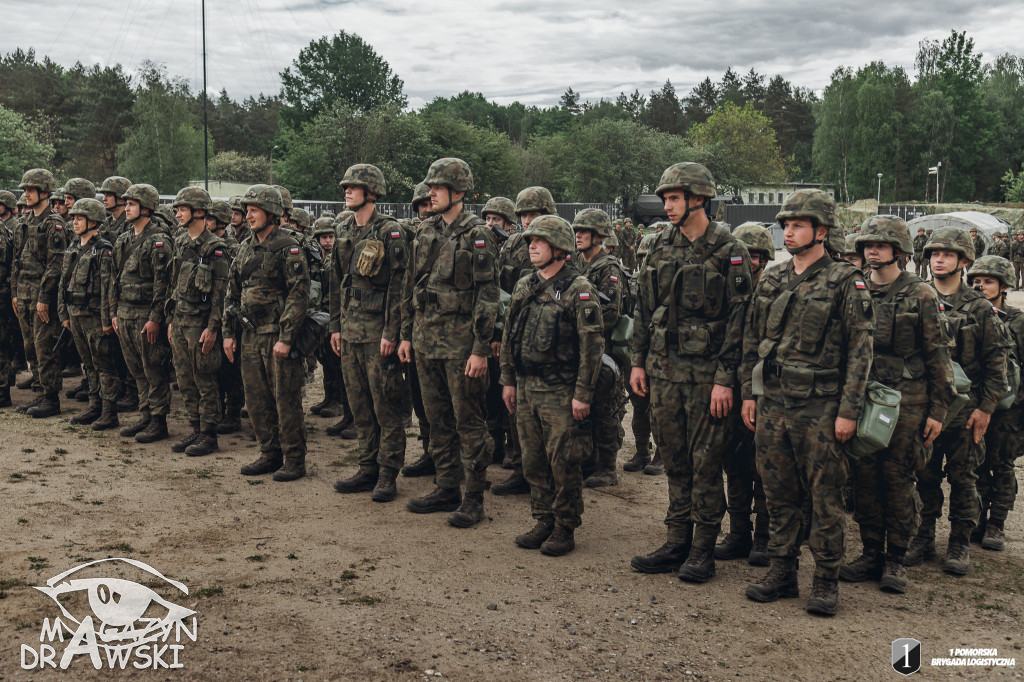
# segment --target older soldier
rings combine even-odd
[[[292,354],[292,347],[307,312],[310,284],[308,266],[297,241],[283,232],[277,224],[284,211],[280,192],[272,186],[259,184],[250,186],[242,200],[253,235],[241,245],[240,252],[230,267],[222,332],[225,355],[231,363],[241,341],[241,368],[250,418],[259,443],[261,457],[241,469],[242,475],[251,476],[273,473],[273,479],[282,483],[305,477],[306,434],[301,401],[301,393],[304,377],[302,358]]]
[[[518,413],[517,426],[523,448],[523,468],[531,487],[531,506],[536,525],[532,530],[515,538],[518,546],[558,557],[574,550],[574,530],[580,525],[583,508],[581,461],[593,438],[589,418],[604,346],[602,320],[597,288],[564,262],[575,246],[570,224],[556,216],[543,216],[532,222],[524,234],[529,243],[530,259],[537,271],[519,281],[511,299],[501,347],[501,381],[503,385],[503,399],[510,413]]]
[[[917,473],[926,463],[955,394],[949,348],[952,344],[948,322],[939,308],[938,296],[915,275],[899,269],[899,256],[912,253],[913,245],[906,222],[895,216],[880,214],[863,222],[856,244],[870,270],[869,289],[872,298],[874,319],[873,356],[870,378],[901,392],[899,416],[888,448],[853,460],[855,515],[864,549],[860,556],[840,568],[840,579],[851,583],[878,579],[883,591],[905,593],[908,581],[902,560],[920,522],[920,500],[916,488]]]
[[[1008,243],[1003,239],[1006,237],[1005,233],[995,232],[993,235],[993,244],[989,252],[989,255],[997,256],[1007,260],[1009,253]]]
[[[935,288],[939,296],[941,308],[950,320],[956,345],[953,356],[971,382],[968,404],[947,423],[935,443],[929,460],[919,475],[918,489],[923,505],[921,524],[917,536],[912,541],[904,560],[905,566],[915,566],[935,557],[935,525],[943,506],[942,479],[947,477],[950,487],[949,519],[951,527],[943,571],[953,575],[965,575],[969,570],[969,536],[978,523],[981,512],[981,502],[977,488],[977,469],[985,459],[985,434],[996,406],[1006,393],[1006,368],[1008,351],[1012,344],[1009,333],[985,297],[967,285],[962,274],[975,259],[974,243],[967,233],[955,226],[936,228],[925,248],[925,256],[930,259]]]
[[[17,312],[24,342],[26,355],[42,388],[43,394],[20,410],[38,419],[61,414],[59,395],[62,383],[58,357],[54,352],[54,344],[59,326],[57,311],[57,292],[67,240],[64,221],[50,207],[50,197],[56,188],[52,174],[44,169],[32,169],[25,173],[19,187],[23,189],[28,213],[19,223],[11,280],[13,294],[12,305]]]
[[[464,209],[464,196],[473,189],[473,177],[469,165],[457,158],[442,158],[431,164],[424,182],[429,185],[433,215],[420,226],[407,279],[403,310],[400,359],[408,363],[415,347],[417,370],[431,432],[430,453],[436,467],[436,489],[428,495],[408,501],[407,508],[414,513],[453,512],[447,517],[448,524],[465,529],[483,520],[483,491],[487,488],[486,471],[494,447],[486,427],[484,402],[488,383],[487,368],[498,304],[497,251],[492,233],[481,220]],[[461,496],[460,481],[466,479],[466,497]],[[461,448],[461,475],[458,453]]]
[[[672,165],[663,172],[656,192],[663,201],[672,227],[659,234],[640,274],[640,293],[631,348],[632,369],[630,383],[637,395],[650,395],[655,442],[662,457],[669,483],[669,508],[665,520],[668,541],[654,552],[632,558],[632,568],[647,574],[677,570],[681,580],[704,583],[716,573],[714,549],[725,507],[721,460],[731,437],[733,397],[741,355],[743,324],[751,294],[751,274],[747,249],[722,225],[708,219],[707,204],[717,193],[714,180],[706,167],[690,162]]]
[[[353,212],[341,229],[330,259],[330,325],[332,350],[341,358],[342,371],[358,439],[358,472],[347,479],[336,481],[334,488],[339,494],[372,491],[371,500],[378,502],[391,502],[397,494],[396,477],[404,462],[406,443],[403,416],[407,414],[406,387],[396,353],[400,333],[403,282],[409,262],[409,247],[405,233],[394,219],[380,214],[375,203],[386,195],[385,177],[378,167],[368,164],[356,164],[348,169],[340,183],[345,193],[346,207]]]
[[[746,597],[763,603],[798,596],[797,570],[804,496],[810,497],[813,518],[808,541],[816,563],[811,594],[806,606],[809,613],[835,615],[838,605],[838,574],[845,544],[843,489],[849,469],[840,447],[855,434],[872,357],[872,305],[862,274],[848,263],[831,259],[822,245],[836,224],[834,199],[821,190],[799,190],[788,196],[778,216],[792,260],[770,268],[760,279],[743,338],[742,414],[745,425],[755,432],[758,470],[762,477],[770,518],[770,569],[760,582],[747,586]]]

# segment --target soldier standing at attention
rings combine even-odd
[[[399,357],[408,363],[414,350],[424,405],[431,429],[430,453],[436,467],[436,489],[424,497],[409,500],[406,507],[414,513],[453,512],[447,517],[448,524],[462,528],[473,526],[484,518],[483,493],[488,486],[485,470],[492,457],[493,445],[485,422],[485,399],[488,381],[487,368],[498,304],[497,251],[493,234],[480,219],[464,209],[464,196],[474,188],[470,166],[458,158],[442,158],[431,164],[424,182],[430,186],[432,216],[420,226],[406,283]],[[461,495],[460,480],[465,478],[466,496]]]
[[[975,259],[974,245],[967,233],[955,226],[936,228],[925,248],[925,256],[930,259],[934,282],[942,310],[949,319],[955,344],[952,357],[970,380],[969,403],[947,424],[935,443],[929,461],[919,474],[918,489],[923,504],[921,524],[917,535],[912,541],[904,560],[905,566],[915,566],[935,557],[935,525],[943,506],[942,478],[946,477],[950,484],[949,518],[951,527],[943,570],[952,575],[966,575],[969,569],[969,536],[978,524],[981,513],[981,502],[977,487],[977,469],[985,459],[985,434],[997,405],[1007,392],[1006,369],[1008,352],[1012,344],[1008,331],[984,296],[967,285],[963,273]]]
[[[217,435],[222,415],[218,379],[223,344],[220,338],[226,283],[230,261],[224,241],[207,228],[207,218],[213,202],[203,188],[187,187],[179,191],[173,204],[179,224],[185,229],[177,236],[170,282],[171,290],[167,303],[168,338],[171,345],[176,373],[192,432],[172,445],[172,451],[194,456],[208,455],[219,449]]]
[[[976,258],[982,257],[985,253],[985,243],[983,238],[979,234],[977,228],[971,228],[970,233],[974,248]]]
[[[673,165],[664,171],[656,192],[663,201],[672,226],[657,236],[640,274],[639,299],[631,347],[631,385],[641,397],[650,394],[655,443],[662,456],[669,484],[669,508],[666,516],[667,542],[654,552],[632,558],[633,569],[646,573],[677,571],[682,580],[704,583],[715,574],[714,548],[726,507],[721,462],[731,437],[733,397],[740,362],[744,319],[751,294],[751,275],[748,251],[724,226],[708,219],[707,204],[717,193],[713,177],[703,165],[688,162]]]
[[[12,233],[8,225],[15,222],[16,200],[12,192],[0,189],[0,408],[11,406],[10,386],[16,375],[12,363],[13,346],[20,341],[13,331],[17,324],[12,306],[11,273],[14,254],[14,243]]]
[[[816,562],[812,591],[805,608],[812,614],[834,615],[838,606],[838,575],[845,545],[843,488],[848,475],[848,463],[840,447],[855,434],[872,359],[872,305],[862,273],[847,262],[832,260],[822,245],[836,224],[834,199],[821,190],[799,190],[788,196],[777,218],[784,231],[786,248],[794,258],[769,269],[760,279],[744,332],[742,379],[742,415],[745,425],[755,432],[758,470],[762,477],[770,518],[770,569],[760,582],[747,586],[746,597],[763,603],[798,596],[797,570],[804,498],[809,496],[813,514],[808,543]]]
[[[949,351],[952,341],[946,316],[940,311],[937,294],[917,276],[899,269],[898,258],[914,249],[906,223],[894,215],[877,215],[863,222],[856,244],[870,270],[869,285],[875,324],[870,378],[901,392],[899,416],[888,448],[851,460],[854,483],[855,514],[863,546],[862,555],[840,567],[840,580],[851,582],[879,580],[882,591],[905,593],[908,581],[903,561],[908,545],[918,531],[920,503],[916,487],[917,473],[928,460],[930,446],[939,436],[949,406],[955,398],[952,363]]]
[[[351,423],[351,413],[342,373],[341,361],[331,347],[329,332],[315,354],[323,370],[324,399],[311,407],[311,413],[327,418],[343,417]],[[336,230],[331,217],[321,217],[315,221],[313,228],[313,237],[317,240],[327,266],[322,273],[324,290],[328,295],[322,296],[319,310],[330,313],[330,293],[333,275],[331,265],[332,253],[336,240]]]
[[[520,280],[511,298],[501,346],[501,376],[503,399],[510,413],[518,414],[517,424],[523,449],[523,468],[531,487],[531,506],[536,525],[532,530],[515,538],[518,546],[558,557],[574,550],[574,530],[580,525],[583,508],[581,461],[593,437],[589,418],[604,346],[601,308],[597,301],[598,289],[564,262],[575,246],[570,225],[558,216],[544,216],[534,220],[524,234],[535,273]]]
[[[222,406],[222,417],[217,429],[217,434],[230,434],[241,430],[241,411],[244,404],[244,391],[240,369],[240,358],[236,357],[234,362],[229,362],[224,354],[222,341],[218,344],[218,351],[221,356],[220,366],[217,372],[219,399]],[[228,269],[238,253],[240,246],[233,229],[229,229],[235,213],[230,207],[230,203],[222,200],[213,200],[205,220],[207,230],[219,238],[224,242],[224,255],[227,259]]]
[[[228,204],[231,210],[231,215],[229,223],[233,236],[239,245],[249,237],[251,233],[246,218],[246,214],[241,202],[243,198],[239,195],[235,195],[229,198]]]
[[[1011,259],[1013,263],[1015,274],[1014,288],[1019,291],[1024,285],[1024,229],[1019,229],[1016,233],[1016,240],[1012,241]]]
[[[241,368],[247,404],[262,456],[241,469],[242,475],[251,476],[273,473],[274,481],[292,481],[305,476],[306,435],[301,399],[304,378],[303,359],[292,354],[292,346],[307,313],[310,281],[307,263],[298,242],[283,232],[278,223],[283,211],[281,195],[273,186],[259,184],[250,186],[242,200],[253,235],[241,245],[239,254],[230,267],[222,330],[224,353],[231,363],[241,342]]]
[[[106,219],[101,227],[99,236],[114,244],[121,233],[128,229],[127,222],[125,218],[125,201],[121,198],[131,184],[128,179],[120,176],[110,176],[103,181],[98,191],[102,194],[102,201],[107,213]]]
[[[1009,254],[1008,242],[1004,240],[1005,234],[996,231],[993,235],[993,244],[989,254],[1007,259]]]
[[[405,232],[395,220],[378,212],[375,203],[386,195],[386,182],[380,168],[369,164],[356,164],[348,169],[340,183],[345,193],[346,208],[353,212],[340,229],[328,263],[330,286],[331,348],[339,358],[358,439],[358,472],[349,478],[336,481],[333,488],[340,493],[372,492],[371,499],[376,502],[390,502],[397,496],[396,477],[404,463],[406,440],[403,418],[407,413],[406,386],[396,352],[400,334],[403,284],[409,261],[409,247]]]
[[[923,254],[924,245],[926,244],[927,240],[924,227],[918,227],[917,234],[913,240],[913,260],[915,264],[915,274],[923,278],[927,276],[926,260]]]

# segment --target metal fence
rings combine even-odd
[[[927,214],[923,206],[911,205],[900,205],[880,205],[878,208],[878,215],[895,215],[903,219],[908,222],[914,218],[921,217]]]
[[[555,203],[558,215],[571,223],[578,212],[586,208],[595,208],[603,210],[614,220],[620,211],[616,205],[611,203]],[[294,205],[308,211],[315,217],[330,209],[337,214],[345,210],[344,202],[295,200]],[[414,217],[412,206],[408,203],[390,203],[378,202],[377,209],[381,214],[390,216],[396,219],[406,219]],[[466,209],[479,216],[485,204],[465,204]]]

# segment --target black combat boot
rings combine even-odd
[[[684,533],[685,541],[678,543],[670,541],[665,543],[661,547],[646,555],[634,556],[631,561],[632,568],[642,573],[652,574],[676,572],[688,557],[691,549],[692,527]]]
[[[649,448],[649,443],[637,444],[636,452],[633,457],[623,465],[623,470],[627,472],[634,472],[643,470],[649,464],[651,460]]]
[[[255,461],[241,468],[241,474],[247,476],[254,476],[272,473],[278,470],[282,467],[283,457],[282,452],[278,451],[273,453],[264,453]]]
[[[242,426],[240,418],[240,409],[235,408],[224,411],[226,412],[221,422],[217,427],[217,433],[224,435],[234,433],[241,430]]]
[[[903,563],[903,558],[906,552],[905,548],[890,547],[885,557],[885,563],[880,581],[880,589],[883,591],[902,594],[906,592],[908,584],[908,578]]]
[[[13,404],[11,398],[10,391],[9,387],[0,389],[0,408],[10,407]]]
[[[303,478],[306,474],[306,470],[304,462],[304,456],[299,457],[293,457],[285,458],[284,465],[273,473],[273,480],[279,482],[288,482]]]
[[[310,412],[315,415],[320,415],[322,409],[327,406],[333,402],[333,396],[325,393],[324,398],[320,402],[315,404],[310,407]]]
[[[504,496],[530,493],[530,487],[521,470],[517,470],[503,481],[492,486],[491,491],[494,495]]]
[[[768,551],[769,529],[768,531],[769,515],[767,512],[758,512],[755,517],[753,544],[748,559],[748,564],[754,566],[760,566],[764,567],[769,566],[770,562]]]
[[[333,488],[338,492],[343,494],[365,492],[373,490],[375,487],[379,477],[377,473],[372,474],[362,471],[357,471],[356,474],[346,479],[336,481]]]
[[[610,469],[599,467],[596,471],[584,480],[584,486],[588,488],[618,486],[618,481],[617,474],[614,468]]]
[[[433,491],[425,496],[408,500],[406,505],[409,512],[418,513],[453,512],[459,508],[462,500],[461,491],[458,487],[452,488],[446,488],[436,487]]]
[[[319,415],[324,418],[334,418],[343,417],[348,411],[338,401],[332,401],[321,409]]]
[[[692,547],[685,562],[678,568],[678,577],[682,580],[689,582],[700,583],[706,582],[716,574],[715,558],[712,550]]]
[[[980,516],[977,524],[970,533],[970,543],[975,544],[981,544],[986,532],[988,517],[987,511],[983,510]]]
[[[15,387],[20,390],[28,390],[32,388],[34,384],[38,381],[34,376],[30,374],[27,378],[15,384]]]
[[[812,592],[806,603],[806,609],[808,613],[820,615],[831,616],[836,614],[838,605],[838,579],[814,576],[812,584]]]
[[[77,399],[77,396],[80,391],[84,390],[88,393],[88,382],[87,378],[83,378],[77,385],[65,391],[65,397],[70,400]]]
[[[538,549],[548,538],[552,534],[554,527],[554,523],[552,519],[547,518],[538,520],[533,529],[526,533],[519,535],[515,538],[515,542],[519,547],[527,549]]]
[[[15,411],[22,414],[27,413],[28,410],[33,408],[37,406],[44,400],[44,396],[41,393],[28,403],[21,405],[15,408]]]
[[[71,363],[61,370],[61,376],[64,378],[71,378],[82,375],[82,367],[81,363]]]
[[[173,452],[182,453],[200,437],[200,423],[197,421],[190,423],[191,430],[188,434],[178,441],[172,444],[171,448]]]
[[[122,395],[116,402],[117,412],[131,412],[137,410],[139,406],[137,387],[133,385],[133,379],[129,376]]]
[[[753,544],[749,513],[734,516],[730,514],[730,530],[723,540],[715,546],[714,557],[719,560],[731,560],[748,558]]]
[[[102,412],[101,407],[96,405],[91,405],[87,409],[80,412],[69,420],[72,425],[88,425],[93,423],[101,416]]]
[[[540,549],[541,553],[550,556],[562,556],[574,550],[574,530],[561,525],[556,525],[549,538],[541,544]]]
[[[447,522],[451,525],[458,528],[468,528],[473,526],[482,521],[484,517],[483,496],[483,492],[467,492],[464,497],[459,507],[447,517]]]
[[[643,468],[643,472],[645,475],[658,476],[665,474],[665,469],[661,455],[660,450],[656,448],[655,453],[650,463]]]
[[[402,475],[406,477],[419,477],[431,475],[435,474],[435,466],[433,461],[428,454],[425,454],[414,462],[404,466],[401,470]]]
[[[980,545],[985,549],[991,551],[1003,551],[1005,547],[1004,519],[989,518],[985,533]]]
[[[397,493],[396,476],[394,472],[386,469],[382,469],[379,474],[371,496],[372,501],[377,502],[389,502],[395,499]]]
[[[185,454],[192,457],[205,456],[210,454],[219,450],[219,445],[216,431],[212,429],[205,431],[201,431],[198,436],[185,450]]]
[[[325,429],[325,431],[328,435],[341,437],[343,439],[352,440],[357,438],[357,434],[353,424],[353,419],[351,413],[346,413],[339,422]]]
[[[50,394],[44,394],[43,399],[33,407],[29,408],[25,413],[34,418],[46,418],[59,415],[61,414],[59,395],[55,393]]]
[[[151,420],[151,416],[149,412],[141,412],[138,420],[130,425],[121,429],[119,433],[122,437],[131,438],[146,429]]]
[[[91,429],[95,431],[102,431],[119,427],[119,419],[115,403],[112,401],[103,401],[102,411],[100,417],[91,424]]]
[[[843,564],[840,568],[839,578],[846,582],[855,582],[876,581],[880,579],[884,568],[885,560],[881,544],[876,542],[864,542],[863,553],[851,562]]]
[[[943,567],[943,571],[948,574],[958,576],[963,576],[967,574],[970,566],[969,557],[969,543],[967,537],[957,536],[951,535],[948,541],[947,552]]]
[[[934,536],[921,535],[917,535],[911,542],[904,558],[904,566],[912,567],[917,566],[936,557],[936,552]]]
[[[145,429],[134,436],[137,443],[151,443],[169,438],[165,415],[153,415],[149,423]]]
[[[748,585],[745,593],[747,598],[751,600],[765,603],[775,601],[781,598],[795,598],[799,596],[798,577],[798,559],[785,559],[772,561],[770,569],[764,577],[756,583]]]

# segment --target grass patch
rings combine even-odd
[[[54,453],[57,455],[64,455],[68,454],[69,451],[63,448],[55,448]]]
[[[31,454],[36,452],[36,450],[32,448],[23,448],[20,452],[27,454]]]
[[[16,578],[14,579],[0,579],[0,599],[6,598],[8,589],[18,586],[23,584],[21,580]]]
[[[261,563],[265,560],[265,556],[260,554],[255,554],[257,555],[253,555],[246,557],[246,561],[257,563]]]
[[[297,670],[301,672],[310,671],[316,671],[318,666],[314,665],[309,666],[303,665],[299,665],[301,666],[298,666]]]
[[[194,594],[197,598],[208,598],[223,595],[223,586],[213,586],[215,587],[204,588],[200,588],[195,591]]]
[[[48,559],[45,557],[39,557],[29,556],[28,559],[31,568],[38,571],[48,567]]]
[[[367,595],[357,595],[352,597],[341,598],[338,602],[342,605],[361,605],[370,606],[378,604],[383,600],[379,597]]]
[[[135,550],[129,543],[125,542],[120,543],[107,545],[99,548],[102,550],[115,551],[126,554],[135,552]]]
[[[104,504],[104,502],[99,500],[94,500],[90,502],[93,505],[99,506]]]
[[[287,555],[286,558],[292,560],[296,560],[299,558],[293,553],[291,553]]]
[[[259,485],[261,485],[265,482],[262,480],[248,480],[247,483],[252,486]]]
[[[345,570],[347,571],[342,572],[339,578],[340,580],[345,581],[356,580],[359,576],[354,572],[349,570]]]
[[[236,587],[239,589],[250,589],[251,587],[252,586],[246,583],[239,583]]]
[[[28,524],[28,520],[23,518],[19,518],[16,522],[20,525],[26,525]]]

